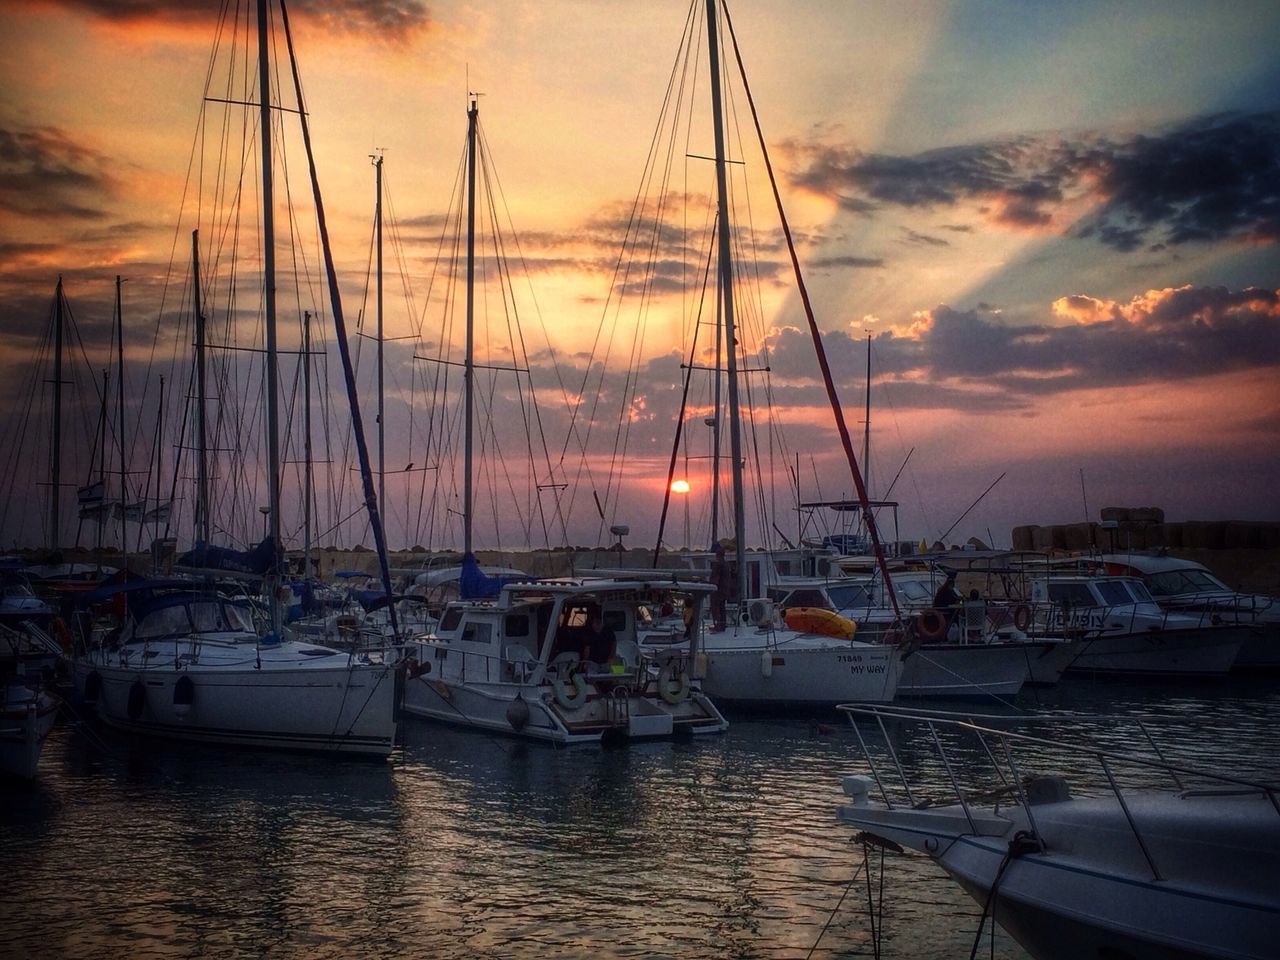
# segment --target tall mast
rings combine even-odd
[[[466,287],[466,339],[464,375],[465,398],[464,493],[463,515],[464,531],[464,553],[469,554],[473,552],[472,533],[472,508],[473,500],[472,477],[473,453],[474,333],[475,204],[476,152],[476,130],[478,118],[478,102],[473,96],[468,112],[468,141],[467,186],[468,208]]]
[[[311,315],[309,311],[304,311],[303,350],[304,412],[304,554],[303,573],[304,579],[311,577],[311,524],[312,502],[312,473],[313,469],[312,452],[311,408],[311,350],[310,331]]]
[[[161,518],[160,514],[162,481],[162,455],[163,447],[161,439],[163,428],[164,404],[164,391],[165,381],[162,374],[159,378],[159,393],[155,439],[155,465],[156,487],[153,539],[159,539]]]
[[[267,0],[258,0],[259,99],[262,178],[264,277],[264,292],[266,360],[268,483],[269,497],[269,536],[274,564],[267,582],[273,586],[278,577],[281,555],[280,517],[279,418],[275,281],[275,241],[273,211],[273,180]],[[273,596],[270,604],[273,634],[280,635],[280,609]]]
[[[197,490],[195,512],[195,535],[197,542],[208,544],[209,532],[207,437],[205,329],[206,323],[202,307],[198,247],[198,230],[192,230],[193,299],[195,332],[197,398]]]
[[[128,506],[126,449],[125,434],[125,393],[122,308],[121,290],[123,279],[117,274],[115,281],[115,299],[117,350],[117,406],[120,452],[120,462],[121,553],[124,565],[127,569],[127,510]]]
[[[870,416],[871,404],[871,333],[867,334],[866,375],[865,405],[864,426],[864,437],[862,471],[867,487],[870,488],[869,454]]]
[[[105,367],[102,372],[102,396],[100,408],[99,437],[98,451],[99,461],[99,480],[102,492],[102,500],[99,504],[99,510],[104,509],[106,502],[106,472],[107,457],[106,452],[109,379],[109,372]],[[101,552],[103,545],[104,528],[106,521],[105,516],[100,512],[97,519],[97,533],[95,545],[99,553],[99,565],[101,562]]]
[[[376,188],[375,207],[376,283],[377,352],[377,377],[378,471],[378,502],[386,511],[385,472],[385,418],[383,278],[382,195],[382,169],[383,157],[379,155],[374,158]]]
[[[51,454],[49,527],[48,544],[50,550],[55,550],[59,547],[60,519],[61,449],[62,387],[62,367],[64,312],[63,278],[59,276],[55,293],[54,328],[54,360],[53,383],[54,392],[52,449]]]
[[[717,38],[717,0],[706,0],[711,95],[713,116],[718,204],[718,244],[720,280],[724,313],[724,329],[732,466],[735,544],[739,602],[745,600],[747,579],[745,533],[745,496],[742,470],[740,410],[737,371],[737,347],[733,298],[733,281],[727,196],[727,181],[720,83],[721,79]]]

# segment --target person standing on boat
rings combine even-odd
[[[948,572],[942,584],[937,591],[933,599],[933,607],[943,615],[947,627],[942,636],[947,636],[955,620],[962,598],[955,588],[956,584],[954,573]]]
[[[591,613],[583,640],[581,659],[603,666],[612,660],[616,652],[616,634],[605,622],[601,611],[596,610]]]

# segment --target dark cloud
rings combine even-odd
[[[1099,387],[1120,387],[1280,366],[1280,290],[1186,287],[1148,292],[1127,302],[1106,301],[1086,296],[1063,297],[1052,306],[1056,321],[1017,325],[1004,322],[994,311],[984,308],[962,311],[943,305],[922,316],[909,334],[886,332],[874,338],[875,367],[896,405],[967,410],[1026,408],[1031,398]],[[807,391],[814,374],[813,348],[808,333],[787,327],[774,333],[769,354],[775,379]],[[838,379],[859,382],[865,360],[864,344],[841,331],[824,334],[824,346]]]
[[[320,24],[326,29],[335,32],[374,33],[393,38],[402,38],[429,26],[432,22],[428,6],[420,0],[292,0],[289,5],[291,11]],[[182,3],[174,3],[163,0],[62,0],[68,6],[84,10],[109,20],[127,22],[148,20],[193,23],[216,20],[225,5],[217,0],[186,0]]]
[[[915,245],[924,246],[942,247],[951,246],[950,242],[944,239],[905,228],[903,228],[903,238],[905,242]]]
[[[881,258],[873,258],[848,255],[837,255],[815,258],[808,261],[808,265],[814,269],[841,268],[879,268],[885,266],[885,261]]]
[[[114,192],[114,183],[106,173],[106,159],[54,127],[13,128],[0,126],[0,212],[31,218],[69,218],[95,220],[103,217],[102,200]]]
[[[946,148],[909,156],[869,154],[849,146],[794,147],[803,161],[793,179],[798,185],[834,198],[847,210],[864,214],[879,204],[931,209],[974,205],[992,221],[1012,228],[1049,229],[1068,203],[1082,199],[1092,200],[1096,207],[1074,231],[1123,252],[1149,244],[1155,249],[1191,242],[1230,239],[1271,243],[1280,240],[1280,113],[1206,117],[1160,133],[1116,139],[1093,134],[1072,139],[1026,137]],[[968,228],[949,226],[952,231],[967,232]]]

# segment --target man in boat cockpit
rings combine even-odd
[[[603,666],[614,658],[616,651],[616,635],[612,628],[605,623],[602,612],[598,609],[593,609],[590,613],[585,633],[582,639],[582,660]]]
[[[935,594],[933,601],[933,607],[941,613],[945,619],[947,629],[942,635],[946,636],[954,622],[962,600],[955,588],[956,582],[954,573],[948,572],[942,584]]]

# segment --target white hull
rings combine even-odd
[[[924,644],[904,659],[901,678],[898,685],[898,697],[978,697],[986,695],[1004,697],[1015,696],[1030,677],[1027,654],[1020,644],[944,644]]]
[[[1082,650],[1069,668],[1069,672],[1132,675],[1167,676],[1223,676],[1232,668],[1249,628],[1223,627],[1199,629],[1151,631],[1145,633],[1098,637],[1082,640]]]
[[[334,652],[307,656],[301,645],[289,642],[262,647],[260,668],[253,644],[241,644],[231,651],[238,661],[230,664],[227,657],[211,663],[209,643],[200,646],[204,662],[185,663],[177,669],[170,655],[164,663],[144,662],[135,655],[131,664],[118,653],[95,653],[74,664],[76,688],[89,702],[95,699],[98,716],[110,725],[124,730],[185,740],[248,747],[384,755],[391,753],[395,732],[395,669],[381,664],[350,662],[347,655]],[[192,694],[190,705],[175,704],[175,690],[181,678],[190,678]]]
[[[59,702],[47,693],[30,691],[23,687],[10,685],[6,690],[4,708],[0,712],[0,773],[26,779],[35,777],[44,741],[53,727]]]
[[[590,685],[586,702],[573,709],[557,703],[550,687],[545,684],[497,683],[452,684],[428,674],[406,679],[402,710],[408,715],[494,733],[528,738],[558,745],[595,744],[613,740],[624,741],[718,734],[727,729],[727,723],[706,697],[694,689],[683,702],[671,704],[657,696],[634,694],[620,698]],[[515,706],[518,697],[523,707]]]
[[[708,661],[702,689],[718,703],[730,703],[743,707],[770,708],[791,706],[802,707],[823,707],[848,702],[890,703],[897,693],[902,664],[895,647],[807,635],[776,643],[771,632],[745,627],[738,631],[708,632],[701,645]]]
[[[1280,623],[1273,620],[1260,620],[1253,624],[1249,636],[1243,644],[1234,664],[1234,669],[1260,669],[1273,670],[1280,669]]]
[[[1073,960],[1080,957],[1121,956],[1138,960],[1185,960],[1189,958],[1273,958],[1280,919],[1280,814],[1260,792],[1232,796],[1218,792],[1200,796],[1153,795],[1130,797],[1130,812],[1140,825],[1162,879],[1156,880],[1114,799],[1069,801],[1035,805],[1034,818],[1047,846],[1043,852],[1030,848],[1013,857],[1000,877],[993,913],[1000,925],[1037,960]],[[840,819],[878,835],[929,854],[980,903],[985,903],[1015,833],[1028,825],[1021,807],[1007,807],[998,817],[974,811],[980,830],[973,834],[958,806],[925,811],[893,810],[855,804],[839,808]]]

